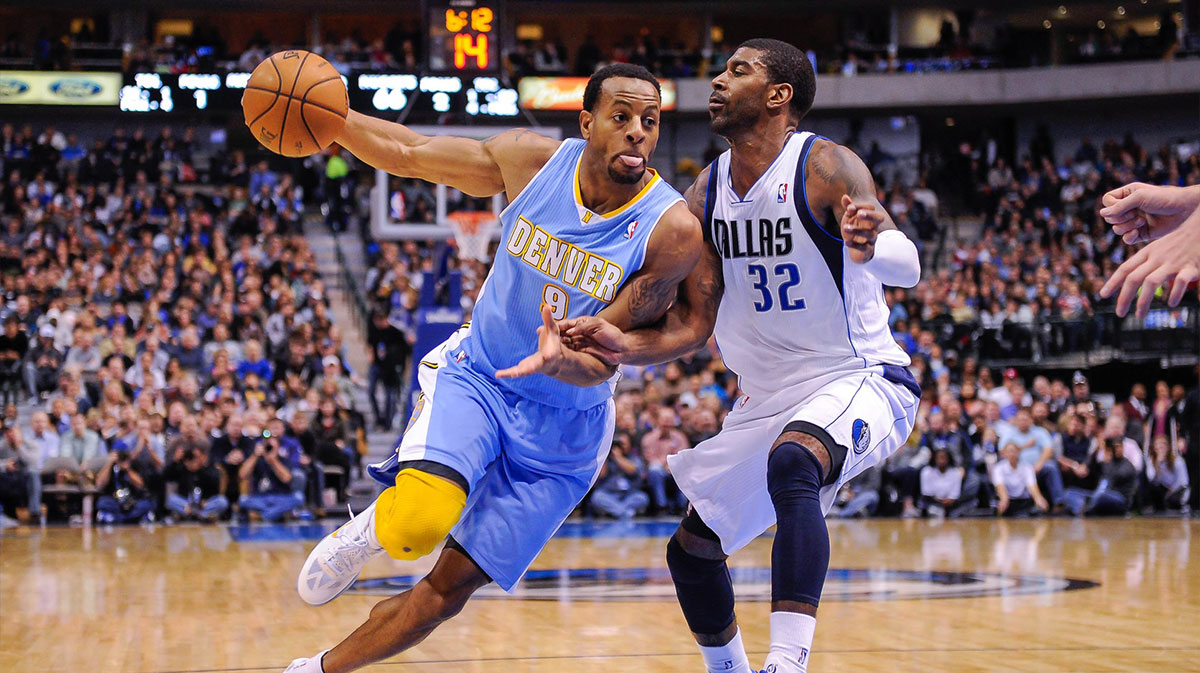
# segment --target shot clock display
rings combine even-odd
[[[499,0],[426,0],[426,18],[428,29],[428,61],[431,71],[441,73],[494,73],[500,70],[500,37],[503,3]]]

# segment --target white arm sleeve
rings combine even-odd
[[[916,246],[900,230],[888,230],[877,234],[873,257],[864,264],[867,270],[884,285],[895,287],[910,288],[915,286],[920,279],[920,261]]]

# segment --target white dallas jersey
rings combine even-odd
[[[710,171],[706,203],[705,234],[721,256],[725,287],[715,327],[716,342],[727,367],[739,375],[741,388],[749,394],[763,394],[810,382],[819,377],[886,364],[907,366],[911,360],[891,336],[882,284],[862,266],[849,260],[843,241],[817,223],[832,214],[812,213],[805,197],[805,162],[817,135],[798,131],[789,138],[779,156],[742,198],[733,191],[730,170],[730,150],[720,155]]]

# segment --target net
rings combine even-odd
[[[488,249],[493,234],[499,226],[499,221],[495,214],[489,211],[460,211],[447,214],[447,219],[454,232],[454,242],[459,251],[459,258],[464,259],[473,259],[485,263],[489,261]]]

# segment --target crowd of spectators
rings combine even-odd
[[[194,156],[202,150],[190,129],[177,136],[167,126],[158,135],[118,128],[108,137],[85,142],[49,127],[36,131],[7,124],[0,128],[0,354],[0,390],[4,397],[0,451],[0,497],[6,526],[16,517],[81,516],[79,498],[59,497],[79,487],[98,490],[95,506],[98,521],[123,522],[161,517],[210,519],[230,515],[230,507],[268,519],[316,514],[344,492],[365,448],[366,409],[355,409],[354,387],[366,383],[344,360],[342,328],[331,320],[328,294],[300,225],[300,213],[322,187],[310,168],[293,163],[295,172],[279,172],[238,152],[210,155],[203,182],[197,183]]]
[[[1121,337],[1111,300],[1098,296],[1104,281],[1131,251],[1097,216],[1098,202],[1105,191],[1135,180],[1157,184],[1192,185],[1200,183],[1200,154],[1183,155],[1166,145],[1150,153],[1128,135],[1122,142],[1110,138],[1098,147],[1085,137],[1078,148],[1057,160],[1052,137],[1044,127],[1032,138],[1030,150],[1014,167],[1000,155],[988,160],[986,143],[978,149],[966,144],[943,164],[939,187],[946,193],[964,197],[952,207],[983,217],[983,235],[973,240],[949,241],[945,263],[925,274],[922,284],[913,291],[889,290],[892,326],[898,340],[910,347],[924,338],[932,338],[935,357],[959,358],[969,353],[987,358],[1041,359],[1050,356],[1091,350],[1098,346],[1119,346]],[[1177,327],[1178,314],[1158,314],[1158,327]],[[1194,290],[1186,301],[1194,304]]]

